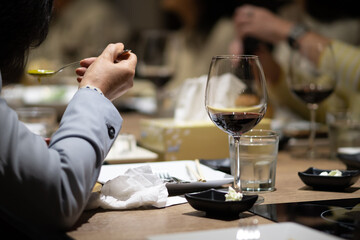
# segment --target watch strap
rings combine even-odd
[[[292,48],[297,49],[299,48],[298,39],[302,36],[307,32],[308,32],[308,28],[304,25],[300,24],[295,24],[290,31],[287,39],[288,43]]]

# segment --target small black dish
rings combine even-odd
[[[209,215],[234,217],[235,216],[239,217],[239,213],[249,210],[255,203],[259,195],[244,195],[241,201],[225,201],[225,196],[226,192],[213,189],[210,189],[205,191],[194,193],[185,194],[185,197],[191,206],[195,209],[200,211],[204,211]]]
[[[224,159],[210,159],[212,160],[204,159],[200,159],[200,163],[209,167],[215,170],[221,171],[228,174],[231,174],[231,162],[230,158],[226,158]]]
[[[350,151],[353,149],[351,148],[339,148],[337,155],[338,158],[346,165],[348,170],[360,170],[360,151],[354,151],[356,152]]]
[[[339,170],[342,172],[342,176],[320,176],[320,173],[324,171],[330,172],[332,170],[327,170],[310,167],[306,171],[302,172],[298,172],[300,179],[307,185],[317,189],[336,190],[343,189],[348,187],[352,185],[359,179],[360,175],[360,170]]]

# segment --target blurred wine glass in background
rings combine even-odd
[[[138,56],[137,73],[139,78],[150,80],[154,85],[156,90],[157,116],[162,116],[162,106],[164,98],[164,93],[163,89],[167,82],[170,81],[175,72],[177,60],[178,46],[177,40],[173,32],[165,30],[146,30],[140,34],[139,44],[136,52]]]
[[[324,155],[315,150],[315,144],[317,124],[316,123],[316,111],[321,103],[333,93],[336,87],[338,79],[335,66],[335,58],[331,44],[324,44],[319,42],[314,49],[309,49],[295,50],[290,55],[288,83],[291,91],[302,101],[306,103],[307,107],[310,111],[310,124],[309,143],[307,151],[299,155],[299,157],[315,158],[324,157]]]

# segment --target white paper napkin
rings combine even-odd
[[[193,121],[210,121],[210,118],[209,118],[205,108],[205,92],[207,80],[207,75],[203,75],[202,77],[196,78],[187,79],[182,86],[179,94],[176,101],[175,111],[174,118],[176,122]],[[217,81],[212,82],[216,86],[212,88],[217,94],[212,94],[215,103],[216,98],[221,99],[221,101],[216,101],[223,104],[223,105],[212,106],[220,108],[225,107],[235,107],[235,99],[239,92],[243,91],[247,86],[241,81],[233,74],[226,73],[218,77]]]
[[[113,179],[106,182],[99,193],[93,193],[87,205],[86,209],[93,209],[99,207],[106,209],[132,209],[142,207],[151,207],[161,208],[166,206],[168,196],[168,192],[166,187],[162,180],[153,173],[151,168],[148,164],[134,168],[130,168],[123,174]]]
[[[188,79],[184,82],[180,90],[180,92],[176,101],[175,111],[174,116],[175,121],[179,122],[186,121],[210,121],[210,120],[205,109],[204,101],[205,99],[205,91],[207,76],[205,75],[198,78],[194,78]]]

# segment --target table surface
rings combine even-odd
[[[146,239],[147,236],[161,234],[225,228],[237,227],[240,220],[220,220],[206,217],[205,213],[194,209],[187,203],[160,209],[144,209],[113,211],[98,209],[84,212],[73,230],[67,232],[68,236],[75,239]],[[322,169],[346,169],[345,165],[338,160],[320,159],[313,160],[292,158],[288,151],[280,151],[278,157],[276,176],[276,191],[264,193],[259,194],[264,197],[264,204],[273,203],[298,202],[306,201],[336,199],[356,198],[360,198],[360,181],[359,181],[343,192],[317,191],[305,185],[298,176],[298,171],[303,171],[310,167],[316,167]],[[123,131],[134,134],[138,140],[140,134],[138,127],[138,121],[141,116],[134,114],[130,114],[124,117],[125,123],[123,127]],[[244,216],[251,218],[257,218],[260,224],[268,224],[274,222],[258,216],[254,216],[249,212],[245,212]]]

